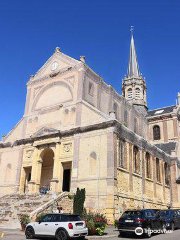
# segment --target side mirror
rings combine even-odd
[[[42,221],[40,220],[38,221],[39,225]]]

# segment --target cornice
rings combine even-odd
[[[80,127],[75,127],[69,130],[59,131],[61,130],[56,130],[55,134],[50,132],[48,135],[42,136],[37,136],[24,139],[16,140],[13,144],[11,143],[7,143],[6,145],[0,144],[0,148],[12,147],[17,146],[28,144],[29,144],[33,145],[35,141],[45,140],[52,138],[57,138],[57,136],[60,141],[62,137],[67,137],[92,131],[106,129],[113,129],[113,132],[119,136],[127,140],[135,145],[140,148],[150,153],[156,157],[160,159],[162,159],[170,164],[172,160],[173,161],[176,161],[179,165],[180,161],[177,157],[173,157],[169,155],[162,150],[158,148],[154,145],[152,144],[142,137],[136,134],[127,128],[119,122],[116,120],[110,120],[91,125],[88,125]]]
[[[150,123],[151,122],[159,120],[165,120],[177,118],[178,119],[177,115],[174,113],[167,113],[169,114],[164,114],[156,116],[150,116],[148,117],[147,115],[147,119]]]
[[[75,67],[68,67],[61,70],[62,71],[55,72],[52,74],[45,75],[44,77],[34,80],[30,80],[27,84],[27,86],[31,86],[44,81],[49,79],[53,79],[53,78],[58,76],[62,76],[66,74],[68,73],[66,72],[72,72],[76,70],[78,71],[80,67],[81,68],[82,67],[82,63],[78,63],[80,64],[73,66]]]

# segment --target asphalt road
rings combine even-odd
[[[173,233],[161,234],[156,235],[152,236],[151,240],[180,240],[180,230],[175,230]],[[4,230],[4,237],[0,239],[5,240],[24,240],[26,239],[23,233],[21,232],[22,233],[15,232],[11,230]],[[118,232],[114,232],[114,235],[116,235],[116,237],[113,237],[109,238],[105,236],[101,238],[102,237],[94,238],[91,237],[89,240],[118,240],[122,239],[127,240],[131,240],[144,239],[146,239],[142,237],[138,237],[133,235],[128,235],[127,237],[123,238],[118,237]],[[49,240],[51,240],[50,238]]]

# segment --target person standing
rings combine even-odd
[[[59,207],[59,213],[61,214],[65,213],[64,212],[62,207]]]

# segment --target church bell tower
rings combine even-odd
[[[124,79],[122,85],[122,93],[125,98],[139,110],[142,112],[146,113],[148,108],[147,107],[146,92],[147,86],[146,88],[145,78],[143,78],[142,74],[140,74],[138,62],[136,53],[133,35],[132,33],[131,36],[130,53],[128,69],[127,74]]]

